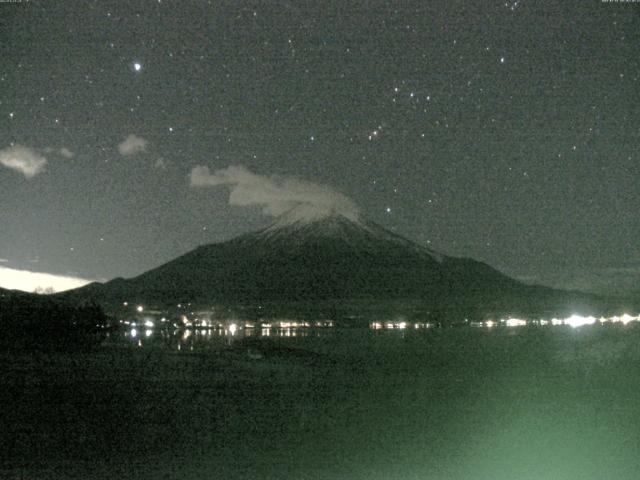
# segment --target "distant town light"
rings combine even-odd
[[[136,308],[137,312],[141,313],[141,311],[142,313],[144,309],[142,305],[138,305]]]
[[[619,317],[619,321],[626,325],[628,323],[637,319],[626,313]]]
[[[510,318],[506,320],[506,326],[508,327],[512,327],[525,326],[527,322],[526,321],[526,320],[514,318]]]
[[[586,317],[575,314],[565,319],[564,323],[574,328],[576,328],[585,325],[590,325],[595,323],[596,321],[595,317],[591,316]]]

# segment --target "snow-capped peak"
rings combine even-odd
[[[277,229],[295,226],[303,226],[333,217],[342,217],[349,221],[357,224],[361,224],[358,213],[356,210],[339,211],[331,207],[309,204],[301,204],[279,216],[276,220],[267,230]]]
[[[394,244],[422,254],[426,254],[440,263],[444,256],[426,247],[415,243],[388,230],[375,223],[362,218],[355,211],[352,216],[332,209],[320,209],[314,205],[300,205],[277,218],[275,222],[266,228],[251,235],[256,240],[271,242],[278,241],[292,242],[295,244],[321,238],[339,239],[344,242],[362,247],[369,245]]]

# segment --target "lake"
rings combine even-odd
[[[175,331],[128,327],[110,337],[96,352],[16,354],[2,353],[0,433],[2,456],[0,478],[18,479],[115,478],[386,479],[637,479],[640,463],[640,324],[634,322],[571,327],[566,325],[427,328],[375,328],[349,329],[326,327],[247,329],[237,322],[233,334],[228,328],[191,331]]]

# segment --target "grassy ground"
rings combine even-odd
[[[385,479],[636,479],[640,466],[640,328],[628,327],[549,328],[484,331],[472,329],[450,329],[389,335],[366,331],[341,331],[330,337],[282,338],[268,343],[263,360],[248,360],[244,347],[185,353],[160,349],[108,347],[92,353],[1,354],[0,379],[0,479],[116,478]]]

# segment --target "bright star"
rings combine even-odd
[[[136,62],[133,65],[133,67],[134,71],[139,72],[142,70],[142,65],[140,63]]]

